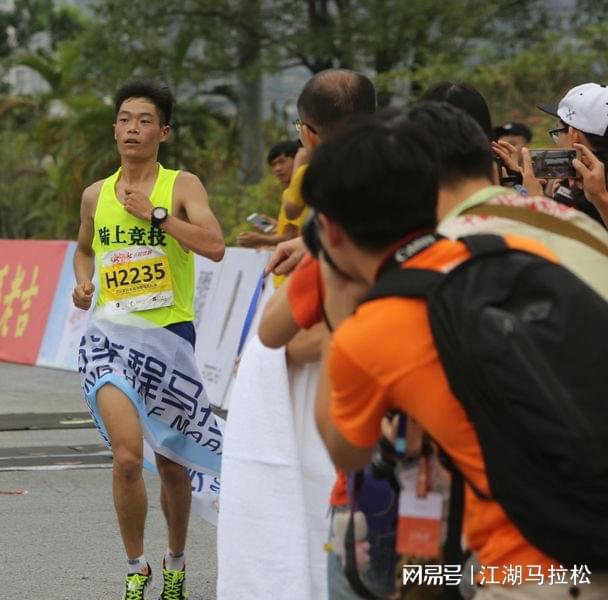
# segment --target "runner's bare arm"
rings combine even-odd
[[[94,235],[93,226],[94,213],[102,182],[100,181],[86,188],[83,193],[81,204],[81,218],[76,249],[73,260],[73,266],[76,282],[72,297],[74,305],[78,308],[88,310],[92,303],[94,288],[92,281],[94,270],[94,257],[92,245]]]
[[[206,192],[198,177],[188,172],[181,172],[176,179],[173,192],[173,208],[172,213],[161,225],[162,230],[173,237],[185,248],[216,262],[223,258],[225,248],[222,233],[218,222],[210,208]],[[125,209],[130,213],[142,219],[150,221],[153,206],[149,198],[139,190],[126,188]]]
[[[217,262],[223,259],[225,246],[221,229],[217,220],[210,208],[206,191],[198,177],[191,173],[181,172],[176,180],[174,188],[173,213],[162,225],[162,229],[177,240],[186,248],[200,255]]]

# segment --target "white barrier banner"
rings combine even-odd
[[[212,263],[202,258],[197,261],[197,287],[195,301],[197,340],[195,356],[202,375],[208,398],[213,405],[226,408],[227,393],[232,379],[238,348],[246,318],[262,273],[269,257],[269,252],[261,252],[237,248],[228,248],[222,263]]]
[[[72,265],[76,242],[69,242],[57,289],[36,364],[38,366],[71,370],[77,370],[78,354],[78,348],[83,334],[89,322],[92,312],[78,309],[72,304],[72,292],[75,284]]]

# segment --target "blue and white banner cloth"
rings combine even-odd
[[[133,314],[112,315],[98,308],[80,342],[78,365],[83,390],[88,408],[100,433],[107,445],[111,447],[105,427],[97,407],[97,392],[104,384],[111,384],[124,392],[138,411],[146,448],[144,455],[146,467],[155,470],[153,452],[157,453],[189,468],[193,489],[193,508],[212,523],[217,517],[217,496],[219,488],[224,421],[214,415],[207,398],[191,344],[180,336]]]

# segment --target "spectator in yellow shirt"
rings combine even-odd
[[[276,220],[266,216],[262,215],[266,220],[275,225],[274,229],[268,232],[241,232],[237,237],[237,245],[249,248],[258,248],[274,246],[283,241],[299,236],[301,226],[306,216],[307,210],[301,211],[297,218],[292,219],[288,218],[285,212],[285,205],[294,167],[294,159],[298,150],[298,145],[296,141],[286,140],[275,144],[268,153],[267,162],[272,169],[275,176],[283,186],[283,190],[280,209]]]

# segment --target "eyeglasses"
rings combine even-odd
[[[317,134],[317,132],[312,126],[307,123],[303,122],[300,118],[296,118],[293,122],[293,124],[295,127],[297,132],[300,133],[302,129],[303,126],[306,126],[312,133]]]
[[[554,143],[557,144],[559,143],[559,137],[561,133],[566,133],[568,130],[568,126],[560,126],[562,127],[554,128],[547,131],[550,135]]]

